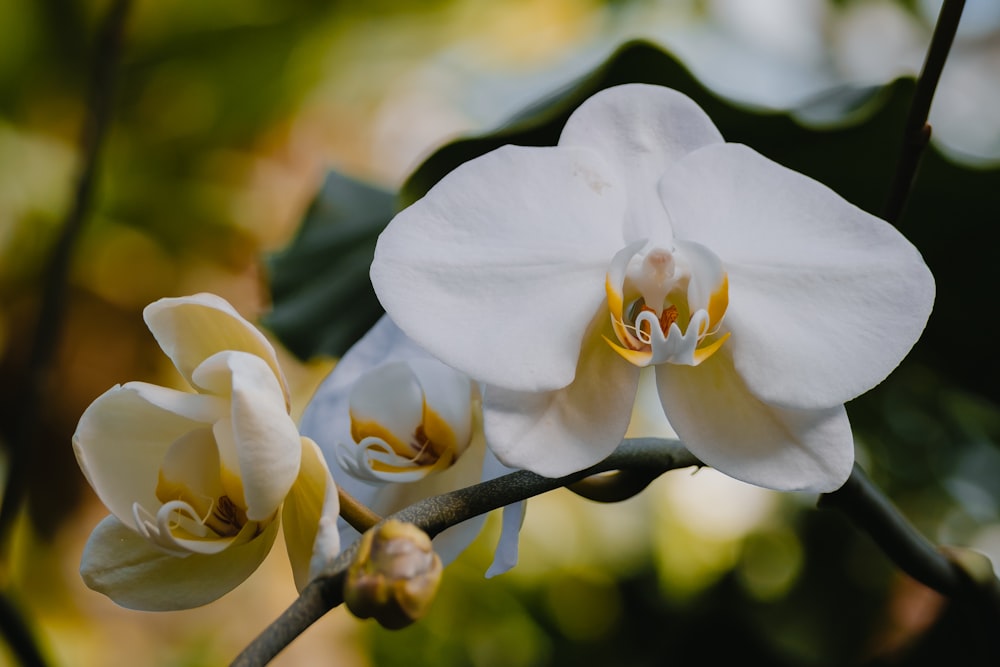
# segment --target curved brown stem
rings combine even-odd
[[[345,491],[341,486],[337,487],[340,509],[340,517],[342,518],[357,531],[362,534],[382,520],[381,517],[351,495]]]

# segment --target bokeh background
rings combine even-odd
[[[0,586],[26,616],[52,665],[224,665],[292,600],[295,590],[279,544],[261,570],[236,591],[201,610],[155,614],[127,611],[82,586],[77,570],[84,540],[105,512],[84,482],[69,440],[82,410],[109,386],[131,380],[180,383],[141,322],[141,307],[161,297],[212,291],[230,300],[247,318],[267,320],[275,312],[271,256],[286,249],[331,169],[393,194],[436,148],[464,135],[488,133],[520,110],[593,70],[627,39],[646,37],[688,69],[727,120],[726,133],[829,183],[859,205],[875,212],[888,187],[903,118],[893,104],[911,88],[878,88],[919,71],[939,1],[812,0],[454,0],[406,1],[137,0],[128,15],[110,128],[98,168],[94,203],[71,258],[66,313],[33,440],[27,502],[9,544],[0,545]],[[974,625],[936,595],[904,576],[843,517],[815,509],[815,497],[772,493],[703,470],[671,472],[630,502],[603,506],[560,492],[530,502],[517,569],[492,581],[483,578],[499,528],[495,516],[468,553],[448,568],[440,595],[426,621],[392,634],[335,610],[280,655],[274,665],[473,665],[477,666],[714,664],[738,658],[770,665],[974,664],[982,649]],[[932,111],[935,138],[901,227],[924,252],[940,283],[937,309],[924,340],[888,382],[848,406],[857,431],[859,459],[898,506],[935,542],[976,547],[1000,564],[1000,432],[992,326],[1000,183],[1000,2],[970,0]],[[111,2],[92,0],[3,0],[0,13],[0,468],[5,471],[13,447],[48,260],[70,207],[81,161],[80,138],[97,27]],[[282,351],[300,410],[334,357],[294,345]],[[824,153],[823,138],[846,128],[871,128],[864,145]],[[785,126],[806,128],[785,143],[754,144]],[[15,662],[0,645],[0,664]]]

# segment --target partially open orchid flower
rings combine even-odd
[[[556,147],[503,147],[460,166],[392,221],[380,237],[370,275],[380,302],[403,331],[441,360],[484,384],[485,437],[502,462],[549,476],[561,476],[597,463],[613,450],[626,432],[640,368],[653,365],[662,408],[679,437],[701,460],[738,479],[779,490],[831,491],[845,482],[853,463],[853,439],[844,403],[880,383],[907,354],[924,327],[933,302],[934,280],[917,250],[889,224],[853,206],[821,184],[781,166],[742,145],[725,143],[707,115],[684,94],[657,86],[630,84],[604,90],[583,103],[569,118]]]
[[[194,391],[179,391],[138,381],[114,387],[95,400],[82,415],[72,442],[80,467],[96,493],[112,513],[93,532],[84,551],[81,572],[87,584],[125,607],[147,610],[184,609],[211,602],[238,585],[257,568],[271,548],[281,521],[296,584],[300,589],[339,549],[339,537],[334,524],[339,510],[336,488],[317,444],[300,435],[289,413],[289,391],[274,350],[266,338],[222,299],[209,293],[162,300],[147,306],[143,315],[155,339]]]
[[[346,353],[319,388],[302,416],[301,431],[314,437],[330,460],[338,485],[382,517],[427,497],[458,489],[510,472],[485,447],[482,431],[480,390],[467,376],[441,363],[405,336],[388,317],[384,317]],[[505,509],[501,540],[490,575],[505,571],[516,562],[518,532],[523,512],[522,502]],[[478,534],[486,517],[476,517],[446,530],[434,539],[435,549],[446,563],[454,559]],[[358,540],[358,532],[341,520],[341,539],[345,545]]]

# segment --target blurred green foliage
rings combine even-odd
[[[709,112],[728,140],[740,142],[825,183],[862,208],[878,213],[890,182],[913,82],[904,79],[877,89],[842,89],[806,108],[767,114],[727,103],[700,84],[677,59],[651,43],[627,43],[596,71],[546,96],[499,128],[440,147],[415,170],[400,190],[366,183],[377,170],[344,149],[385,92],[404,86],[410,62],[429,57],[477,21],[453,17],[485,10],[490,3],[468,0],[347,2],[224,0],[210,3],[138,2],[131,18],[111,133],[102,162],[98,198],[73,268],[71,312],[32,476],[31,516],[48,539],[79,506],[82,482],[68,440],[86,403],[115,382],[156,377],[163,363],[140,322],[139,309],[153,299],[204,288],[254,294],[241,305],[265,312],[267,325],[300,358],[343,352],[381,313],[366,276],[375,237],[393,214],[460,163],[504,143],[553,145],[570,110],[597,89],[628,81],[660,83],[684,91]],[[872,544],[839,516],[809,509],[810,499],[786,498],[774,522],[749,528],[746,537],[727,543],[720,573],[676,585],[651,551],[630,566],[555,567],[542,578],[511,575],[483,581],[484,545],[447,570],[441,595],[427,620],[395,635],[372,627],[365,637],[373,665],[715,664],[726,659],[773,665],[989,664],[981,627],[904,579]],[[884,384],[849,405],[862,465],[917,526],[935,542],[1000,547],[1000,422],[997,356],[988,352],[1000,322],[990,316],[1000,208],[1000,171],[965,168],[928,149],[900,228],[923,252],[939,283],[935,312],[913,355]],[[71,193],[94,32],[107,1],[7,0],[0,5],[0,438],[10,440],[12,399],[23,385],[41,271]],[[687,535],[666,532],[659,548],[701,557]],[[315,164],[329,161],[336,148],[345,168],[329,174],[313,198]],[[65,598],[31,589],[25,595],[66,607]],[[191,665],[210,650],[197,645],[183,654]],[[303,223],[289,245],[283,231],[302,216]],[[589,525],[588,537],[595,545],[609,538]],[[31,586],[61,578],[34,572]],[[265,284],[257,284],[263,252],[267,251]],[[72,574],[79,553],[66,553]],[[651,521],[645,532],[669,530]]]

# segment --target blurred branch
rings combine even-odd
[[[35,331],[34,343],[28,360],[26,386],[17,412],[18,420],[10,445],[10,462],[0,510],[0,546],[6,545],[26,492],[39,416],[66,311],[68,273],[73,250],[91,207],[100,151],[110,118],[113,104],[114,82],[130,0],[115,0],[108,12],[98,33],[85,115],[81,132],[81,164],[74,197],[44,273],[41,303]]]
[[[12,654],[17,658],[19,664],[23,667],[44,667],[46,663],[29,627],[17,606],[8,596],[0,592],[0,629]]]
[[[944,0],[914,94],[904,128],[903,141],[896,169],[890,186],[889,195],[883,209],[882,217],[893,224],[897,223],[906,204],[922,153],[931,138],[931,127],[927,121],[932,100],[956,33],[966,0]]]
[[[44,273],[41,300],[33,344],[26,371],[26,386],[15,413],[18,419],[10,442],[9,463],[0,512],[0,547],[8,548],[11,533],[28,488],[38,421],[65,315],[67,295],[67,278],[73,250],[91,206],[100,150],[110,118],[113,100],[114,82],[130,0],[114,0],[98,34],[85,116],[81,134],[81,164],[73,200]],[[7,596],[0,596],[0,629],[11,651],[24,666],[40,666],[46,664],[27,620]]]
[[[670,470],[703,465],[679,441],[650,438],[626,439],[611,456],[593,467],[562,478],[546,478],[527,471],[520,471],[455,491],[422,500],[386,518],[413,523],[433,537],[449,527],[471,518],[579,481],[596,474],[618,470],[638,472],[652,479]],[[265,665],[320,617],[343,602],[343,579],[357,549],[356,543],[340,553],[323,574],[308,584],[291,606],[245,649],[232,663],[232,667],[247,667]]]
[[[957,601],[969,606],[992,635],[1000,625],[1000,583],[990,567],[975,571],[956,555],[957,551],[940,550],[922,536],[877,487],[856,463],[850,477],[840,489],[819,497],[818,507],[839,509],[858,527],[868,534],[881,550],[903,571],[919,582]]]

